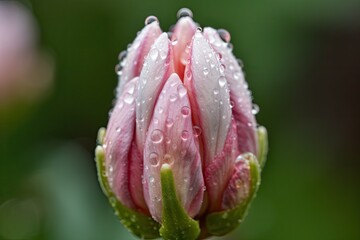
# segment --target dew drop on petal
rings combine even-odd
[[[132,94],[126,93],[124,97],[124,102],[128,104],[132,104],[134,101],[134,96]]]
[[[116,132],[119,132],[117,133],[121,132],[121,128],[119,127],[117,127],[116,130]]]
[[[175,39],[174,40],[173,39],[171,43],[173,46],[177,45],[178,41],[179,40]]]
[[[199,33],[203,32],[202,31],[202,28],[201,27],[197,27],[197,28],[196,32]]]
[[[152,152],[151,154],[150,152],[149,159],[149,163],[154,167],[158,166],[159,162],[159,156],[156,152]]]
[[[170,96],[170,100],[171,102],[175,102],[176,101],[178,97],[177,94],[171,94]]]
[[[163,162],[164,160],[164,163],[171,165],[174,163],[174,158],[169,154],[165,154],[164,157]]]
[[[149,182],[152,184],[154,184],[155,180],[156,179],[152,176],[149,177]]]
[[[152,131],[151,136],[151,141],[154,143],[161,143],[163,140],[164,136],[163,132],[159,129],[156,129]]]
[[[256,115],[259,111],[260,109],[258,105],[257,104],[253,104],[252,107],[252,111],[251,111],[253,115]]]
[[[207,76],[209,73],[209,71],[207,67],[205,67],[204,66],[203,71],[204,76]]]
[[[115,72],[119,77],[122,73],[122,66],[120,64],[116,64],[118,65],[115,65]]]
[[[244,68],[244,65],[242,60],[241,59],[237,59],[237,62],[241,68]]]
[[[177,13],[177,18],[187,17],[191,17],[192,19],[193,15],[193,14],[191,10],[187,8],[181,8]]]
[[[189,116],[191,111],[189,107],[185,106],[184,105],[181,109],[181,114],[185,117]]]
[[[120,52],[118,56],[118,60],[121,62],[125,59],[127,55],[127,51],[125,50],[124,50]]]
[[[171,128],[173,126],[174,122],[172,118],[167,118],[165,124],[166,122],[166,126],[169,128]]]
[[[189,70],[188,69],[186,73],[187,79],[191,79],[192,77],[192,72]]]
[[[154,61],[157,60],[159,53],[157,49],[156,48],[152,48],[149,53],[150,58]]]
[[[167,53],[164,51],[160,51],[160,58],[163,60],[165,60],[167,56]]]
[[[216,95],[219,94],[219,89],[218,88],[214,88],[213,92],[215,96]]]
[[[187,130],[183,130],[181,134],[181,138],[183,141],[187,141],[189,139],[190,135],[188,131]]]
[[[218,80],[219,84],[219,85],[221,88],[225,86],[227,81],[226,82],[226,78],[224,76],[220,76]]]
[[[157,23],[158,21],[158,20],[156,16],[148,16],[145,20],[145,25],[147,25],[151,24],[151,23],[156,21]]]
[[[231,35],[230,34],[227,30],[223,29],[218,29],[217,31],[220,37],[224,42],[229,43],[231,39]]]
[[[177,88],[178,93],[181,99],[183,97],[187,94],[187,90],[181,83]]]
[[[197,137],[201,135],[202,131],[200,127],[198,126],[194,126],[193,129],[194,136]]]

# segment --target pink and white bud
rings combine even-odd
[[[167,33],[161,33],[157,20],[146,26],[135,40],[124,61],[118,89],[117,101],[110,118],[104,142],[106,172],[111,189],[122,204],[129,208],[150,216],[161,224],[164,216],[162,184],[161,169],[164,164],[173,172],[176,197],[188,216],[202,221],[212,214],[233,209],[248,203],[253,196],[258,179],[251,166],[258,166],[256,158],[259,151],[257,125],[252,107],[252,99],[243,75],[242,69],[229,47],[230,36],[225,29],[217,31],[211,28],[205,28],[204,33],[197,27],[188,13],[179,19],[169,41]]]

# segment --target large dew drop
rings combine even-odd
[[[154,48],[150,50],[149,55],[152,60],[155,61],[157,60],[159,53],[157,49],[155,48]]]
[[[163,140],[164,136],[163,132],[159,129],[156,129],[152,131],[151,136],[151,138],[150,136],[152,142],[155,143],[161,143]]]
[[[218,80],[219,84],[219,85],[221,88],[225,86],[227,81],[226,82],[226,78],[224,76],[220,76]]]
[[[149,159],[149,163],[154,167],[158,166],[159,162],[159,156],[156,152],[152,152],[151,154],[150,152]]]
[[[182,84],[178,86],[177,89],[178,93],[181,99],[183,97],[187,94],[187,90]]]
[[[157,23],[158,21],[157,17],[153,16],[148,16],[145,20],[145,25],[147,25],[151,24],[151,23],[156,21]]]

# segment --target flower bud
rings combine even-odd
[[[147,25],[139,34],[125,58],[119,84],[116,103],[110,117],[106,132],[101,128],[96,152],[100,181],[104,191],[111,201],[122,222],[136,235],[143,238],[192,239],[224,235],[236,228],[243,219],[259,185],[261,167],[265,161],[267,150],[267,136],[265,127],[257,127],[251,96],[241,67],[229,48],[230,34],[224,29],[217,31],[211,28],[197,29],[188,10],[180,10],[188,12],[177,14],[181,17],[175,26],[170,41],[166,33],[161,33],[156,17],[146,20]]]

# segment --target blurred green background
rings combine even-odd
[[[182,7],[188,7],[193,11],[195,20],[203,26],[227,29],[231,33],[234,53],[244,61],[246,76],[255,101],[261,108],[257,121],[268,128],[270,149],[259,192],[244,223],[225,239],[262,240],[316,239],[353,240],[360,239],[360,165],[358,137],[360,133],[360,0],[221,0],[176,1],[156,0],[149,1],[91,0],[33,0],[21,2],[34,14],[39,26],[41,47],[51,54],[55,62],[54,84],[41,102],[27,106],[19,104],[0,114],[0,239],[93,240],[134,239],[118,221],[97,182],[93,151],[98,127],[106,126],[117,82],[114,69],[119,51],[125,49],[143,26],[147,15],[157,15],[164,32],[176,21],[176,12]]]

